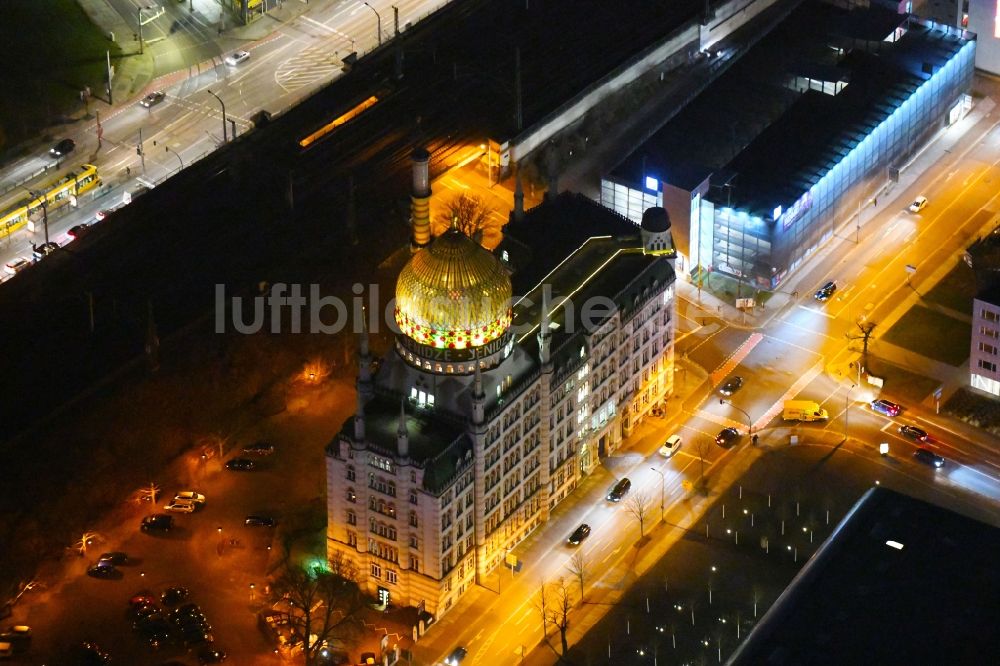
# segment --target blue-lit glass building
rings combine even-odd
[[[797,8],[602,181],[602,203],[639,223],[643,208],[660,204],[670,212],[674,240],[681,257],[678,269],[694,274],[700,269],[727,273],[759,289],[775,289],[786,275],[841,226],[850,224],[861,206],[876,205],[879,192],[938,130],[958,121],[971,107],[976,43],[974,34],[876,6],[849,9],[809,0]]]

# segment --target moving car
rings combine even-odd
[[[568,544],[573,545],[579,545],[591,532],[591,527],[587,524],[581,524],[570,536],[568,539]]]
[[[31,265],[31,261],[22,257],[18,257],[9,262],[6,263],[3,270],[10,275],[14,275],[27,268]]]
[[[613,502],[619,502],[627,493],[632,485],[628,478],[624,478],[619,480],[611,490],[606,497],[607,500]]]
[[[274,445],[270,443],[261,441],[242,448],[243,453],[247,455],[252,455],[265,456],[273,454],[275,451]]]
[[[828,300],[833,296],[837,289],[836,283],[832,281],[829,281],[815,293],[814,297],[816,301],[824,302]]]
[[[892,417],[897,416],[901,411],[901,406],[888,400],[880,399],[870,402],[871,409],[876,412]]]
[[[255,469],[256,464],[252,460],[245,458],[233,458],[225,464],[226,469],[237,471],[250,471]]]
[[[740,376],[733,376],[726,381],[719,389],[719,394],[726,396],[731,396],[741,388],[743,384],[743,378]]]
[[[945,462],[944,458],[935,453],[931,450],[925,447],[920,447],[915,451],[914,456],[918,461],[936,468],[941,468]]]
[[[67,235],[74,239],[79,238],[87,232],[91,230],[91,224],[80,224],[72,227],[68,230]]]
[[[909,211],[912,213],[919,213],[925,208],[928,203],[927,197],[920,195],[914,200],[909,207]]]
[[[444,661],[447,666],[456,666],[461,663],[467,654],[466,648],[459,646],[454,649]]]
[[[181,491],[176,494],[174,500],[183,500],[192,502],[197,505],[204,505],[206,501],[206,496],[194,491]]]
[[[250,52],[243,50],[239,50],[227,56],[225,59],[226,65],[235,66],[241,64],[250,58]]]
[[[899,427],[899,433],[904,436],[914,440],[923,442],[927,440],[928,436],[928,433],[922,429],[911,425],[904,425]]]
[[[75,149],[75,142],[71,139],[66,138],[61,140],[52,147],[49,152],[50,156],[58,158],[64,157]]]
[[[715,439],[716,444],[725,448],[728,448],[737,442],[740,436],[738,431],[734,428],[728,427],[721,430]]]
[[[169,531],[173,526],[173,515],[159,513],[161,514],[152,514],[147,516],[142,520],[141,527],[141,531]]]
[[[667,458],[672,457],[681,447],[682,443],[681,436],[674,434],[667,438],[663,446],[660,447],[659,452],[660,455]]]
[[[35,261],[39,261],[55,251],[60,247],[56,242],[48,242],[33,246],[32,254]]]
[[[260,527],[267,527],[272,528],[276,526],[276,522],[274,518],[260,515],[248,515],[245,520],[245,526]]]
[[[189,500],[175,499],[163,507],[165,510],[180,513],[192,513],[196,510],[197,506],[195,503]]]
[[[104,562],[108,562],[114,565],[122,565],[127,563],[128,559],[126,552],[116,551],[110,552],[102,553],[99,558],[99,561]]]
[[[142,106],[146,108],[150,108],[162,102],[165,98],[165,92],[161,91],[156,91],[146,95],[139,103]]]

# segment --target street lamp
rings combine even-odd
[[[665,492],[665,475],[654,467],[651,467],[650,469],[661,476],[661,500],[660,504],[661,514],[661,522],[663,522],[664,518]]]
[[[222,115],[223,137],[224,143],[228,143],[227,124],[227,119],[225,105],[221,98],[210,90],[206,90],[206,92],[214,97],[219,101],[222,108]]]
[[[382,45],[381,19],[379,12],[367,2],[362,3],[373,11],[377,18],[378,43],[378,47]]]
[[[165,151],[174,154],[178,159],[180,163],[180,170],[184,170],[184,164],[181,155],[176,151],[172,150],[169,146],[165,146]]]
[[[851,392],[857,385],[853,383],[848,389],[845,395],[844,427],[844,436],[845,442],[848,437],[849,421],[849,400]]]
[[[748,434],[752,435],[752,421],[749,413],[735,405],[730,401],[720,398],[719,401],[720,404],[727,404],[732,407],[736,409],[744,414],[748,420]]]

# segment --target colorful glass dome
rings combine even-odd
[[[397,280],[395,318],[401,332],[418,344],[433,348],[458,350],[479,347],[501,337],[511,325],[511,280],[506,270],[494,256],[460,231],[453,228],[435,239],[428,247],[416,253],[404,267]]]

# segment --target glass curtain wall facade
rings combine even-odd
[[[949,111],[964,102],[965,95],[971,88],[974,71],[975,41],[969,41],[943,66],[935,72],[907,98],[898,100],[898,104],[879,125],[875,126],[854,145],[841,147],[842,158],[802,195],[798,201],[767,219],[748,212],[729,209],[719,202],[714,205],[714,223],[709,231],[702,225],[701,233],[710,232],[714,269],[749,281],[759,288],[775,289],[784,277],[834,232],[835,224],[847,221],[857,213],[859,202],[868,200],[889,177],[890,167],[898,166],[939,128],[955,117]],[[702,205],[702,220],[711,219],[712,204],[706,201]]]
[[[642,190],[620,183],[602,178],[600,204],[627,218],[637,225],[641,223],[643,214],[649,207],[663,207],[663,198],[658,181],[649,182],[650,186],[655,184],[655,191],[651,192]]]

